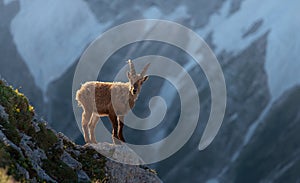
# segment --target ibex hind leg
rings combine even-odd
[[[88,127],[89,129],[90,139],[92,143],[97,143],[95,136],[95,129],[99,119],[99,116],[95,114],[92,114],[92,115],[89,122]]]
[[[83,113],[82,114],[82,128],[85,142],[87,143],[91,143],[91,141],[89,137],[88,123],[89,123],[92,113],[87,111],[87,110],[84,109]]]

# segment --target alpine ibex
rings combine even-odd
[[[127,72],[127,76],[130,81],[125,83],[121,82],[101,82],[95,81],[87,82],[83,84],[76,94],[76,99],[81,107],[83,108],[82,119],[82,129],[84,134],[84,138],[86,143],[97,143],[95,136],[95,128],[100,116],[108,116],[112,124],[112,134],[113,142],[116,143],[116,138],[124,142],[125,142],[123,135],[124,116],[132,109],[137,99],[141,89],[142,84],[149,78],[145,74],[150,64],[146,65],[143,70],[140,74],[136,74],[135,70],[134,65],[130,59],[128,62],[130,68],[130,72]]]

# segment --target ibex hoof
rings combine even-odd
[[[113,138],[113,143],[117,145],[122,145],[122,141],[116,138]]]
[[[97,144],[97,143],[96,139],[95,141],[90,142],[93,144]]]

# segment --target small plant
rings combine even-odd
[[[13,179],[14,178],[8,175],[7,174],[7,169],[0,168],[0,183],[4,183],[15,182],[17,182]]]

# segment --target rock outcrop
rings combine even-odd
[[[154,171],[146,167],[137,165],[131,165],[119,163],[107,158],[101,154],[99,150],[102,146],[96,144],[97,152],[92,145],[83,146],[77,145],[70,140],[62,133],[57,133],[49,127],[45,121],[36,119],[33,107],[28,102],[27,98],[16,90],[9,86],[0,80],[0,173],[0,179],[11,180],[15,180],[23,182],[39,182],[43,181],[50,182],[130,182],[161,182]],[[102,151],[104,152],[118,149],[118,156],[123,153],[131,153],[122,147],[107,144]],[[123,157],[133,157],[129,155],[123,155]]]

